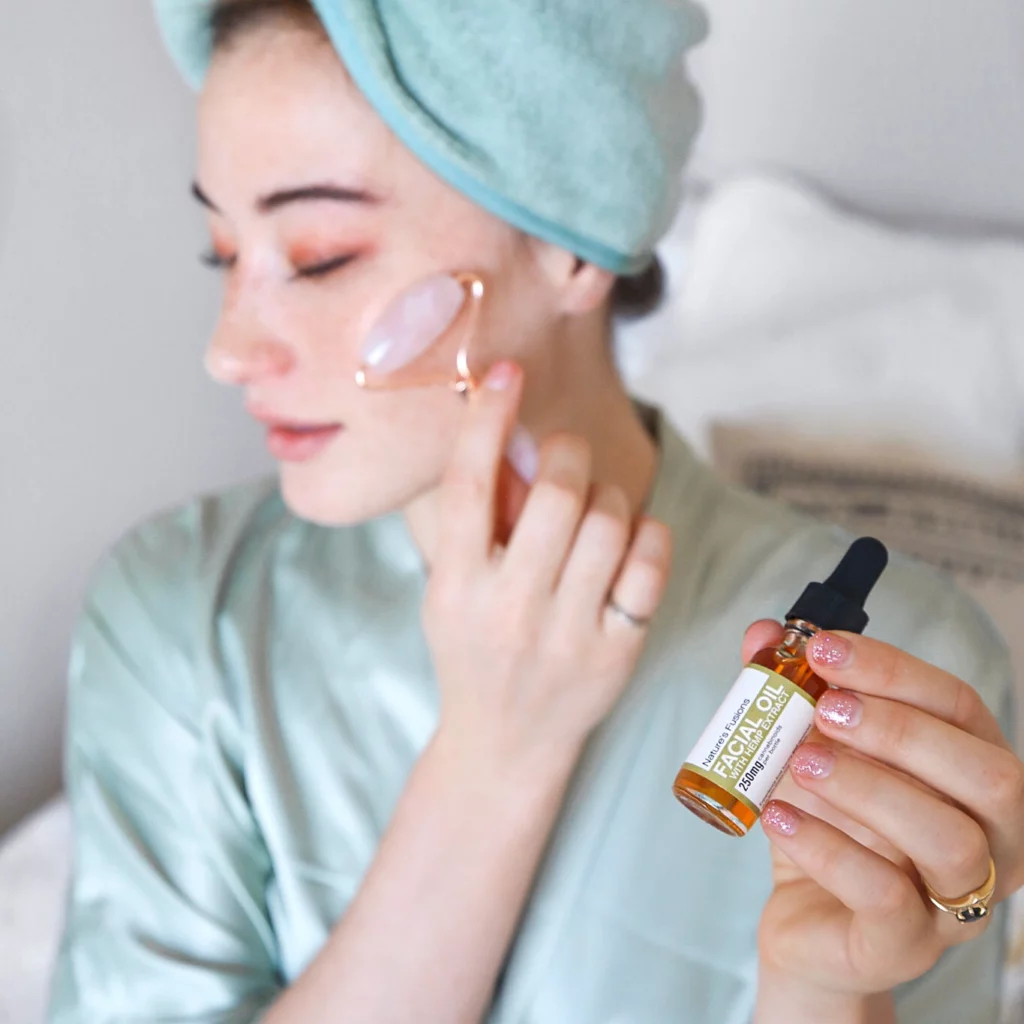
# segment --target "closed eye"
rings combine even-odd
[[[295,268],[294,279],[307,279],[323,277],[351,262],[355,257],[348,255],[342,255],[322,262]],[[209,251],[200,254],[200,261],[205,265],[216,270],[229,269],[235,265],[236,257],[223,256],[215,251]]]
[[[342,255],[323,262],[296,268],[294,278],[317,278],[325,276],[351,262],[355,258],[350,255]]]
[[[206,266],[215,269],[224,269],[229,268],[235,264],[235,257],[226,257],[212,250],[200,254],[200,261]]]

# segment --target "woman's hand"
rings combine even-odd
[[[817,707],[814,732],[799,750],[761,820],[772,843],[775,888],[762,917],[759,939],[761,961],[769,977],[789,979],[820,995],[854,996],[885,992],[928,971],[947,948],[975,939],[988,927],[988,920],[965,923],[931,906],[922,883],[952,901],[984,886],[992,857],[998,880],[992,907],[1024,885],[1024,767],[978,694],[962,680],[878,641],[847,633],[820,634],[808,644],[808,658],[821,678],[841,689],[824,694]],[[761,621],[748,631],[744,647],[747,655],[780,639],[779,625]]]
[[[586,737],[611,708],[626,686],[641,652],[647,631],[608,609],[609,596],[632,615],[644,620],[653,615],[663,595],[670,562],[671,534],[665,525],[644,517],[634,529],[627,498],[620,488],[592,483],[589,449],[581,439],[566,435],[548,439],[541,448],[538,472],[506,546],[497,542],[499,472],[508,436],[515,422],[521,390],[521,372],[511,363],[496,365],[471,397],[467,420],[442,487],[437,547],[424,607],[425,630],[434,658],[442,699],[440,733],[463,750],[515,764],[555,755],[574,762]]]

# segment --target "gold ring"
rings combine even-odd
[[[990,856],[988,877],[981,887],[958,899],[948,899],[938,894],[925,882],[924,886],[930,902],[942,912],[954,914],[960,923],[969,923],[983,919],[990,913],[989,904],[994,894],[996,886],[996,870],[994,862]]]
[[[642,629],[646,628],[651,622],[651,618],[640,617],[632,614],[624,609],[613,599],[609,598],[607,602],[607,608],[628,624],[635,628]]]

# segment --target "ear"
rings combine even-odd
[[[582,315],[598,309],[607,303],[616,280],[613,272],[584,261],[569,251],[553,245],[536,240],[538,247],[536,255],[539,266],[554,290],[556,304],[561,312],[568,315]]]
[[[585,314],[601,308],[608,302],[617,277],[610,271],[575,257],[573,273],[564,292],[562,308],[564,312],[575,315]]]

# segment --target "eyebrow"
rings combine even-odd
[[[328,200],[338,202],[375,204],[379,202],[379,197],[365,191],[328,183],[317,183],[294,188],[276,191],[259,198],[256,203],[256,209],[262,213],[270,213],[292,203]],[[191,187],[192,196],[204,206],[215,212],[221,212],[201,188],[197,181],[193,181]]]

